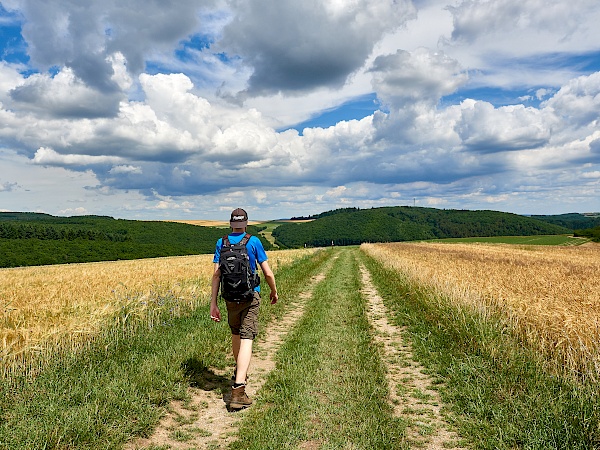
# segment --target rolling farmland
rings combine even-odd
[[[233,365],[228,324],[211,322],[207,309],[212,269],[211,255],[5,269],[1,270],[0,295],[2,307],[2,375],[5,381],[0,392],[0,446],[17,449],[42,448],[227,448],[231,449],[256,448],[341,448],[348,443],[354,448],[438,448],[442,440],[444,448],[565,448],[582,450],[600,445],[600,419],[597,406],[599,296],[599,249],[596,245],[564,246],[429,242],[423,243],[364,244],[360,247],[273,251],[267,253],[277,278],[280,303],[261,306],[261,324],[256,356],[257,372],[249,372],[254,406],[233,416],[224,408]],[[384,318],[388,326],[377,330],[374,324]],[[160,426],[165,414],[171,418],[168,426]],[[379,297],[376,313],[372,310],[374,297]]]

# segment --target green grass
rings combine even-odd
[[[474,243],[478,242],[485,243],[508,244],[525,245],[550,245],[567,246],[580,245],[590,241],[590,239],[581,238],[577,238],[567,235],[540,235],[538,236],[510,236],[488,237],[457,238],[449,239],[438,239],[427,242],[466,243]]]
[[[131,436],[151,433],[163,410],[171,400],[185,398],[188,379],[193,373],[210,366],[225,367],[229,337],[227,331],[212,324],[204,307],[187,317],[172,320],[150,330],[126,335],[120,339],[108,335],[98,340],[93,347],[78,355],[64,355],[48,366],[33,380],[22,380],[10,391],[3,389],[0,406],[0,448],[21,449],[54,448],[59,449],[76,448],[80,449],[117,448]]]
[[[391,406],[386,402],[387,386],[384,367],[379,357],[377,346],[373,344],[370,326],[366,316],[365,301],[361,296],[356,257],[358,251],[346,249],[333,253],[340,258],[335,259],[326,279],[317,285],[302,318],[287,338],[277,356],[277,368],[271,373],[262,389],[258,403],[250,410],[241,425],[239,440],[232,447],[236,449],[271,449],[294,448],[303,442],[325,449],[356,448],[401,448],[406,423],[392,416]]]
[[[263,222],[258,225],[261,227],[265,227],[264,231],[267,232],[272,233],[275,228],[276,228],[283,223],[287,223],[286,222],[278,221],[270,221],[266,222]]]
[[[502,322],[493,318],[484,319],[477,314],[451,306],[445,299],[439,298],[408,282],[402,275],[387,269],[365,256],[375,283],[390,310],[394,312],[392,318],[396,325],[407,327],[407,337],[412,341],[415,357],[441,381],[440,390],[443,399],[450,406],[453,419],[462,437],[468,439],[477,449],[589,449],[600,448],[600,411],[598,407],[599,398],[596,386],[581,384],[559,378],[544,370],[544,361],[533,351],[523,346]]]
[[[263,237],[269,241],[273,245],[275,245],[275,239],[272,234],[275,229],[279,226],[287,222],[283,221],[279,221],[275,220],[275,221],[262,222],[257,226],[264,228],[260,233]]]
[[[0,387],[0,449],[116,449],[132,437],[149,435],[172,399],[186,400],[188,386],[192,384],[215,388],[228,386],[229,380],[211,373],[209,367],[224,368],[233,365],[230,353],[230,332],[225,322],[218,324],[210,321],[207,304],[183,318],[165,318],[160,325],[150,329],[143,327],[125,332],[110,330],[100,337],[87,349],[78,354],[59,354],[33,379],[26,378],[5,380]],[[320,252],[281,270],[277,275],[282,302],[274,307],[261,307],[261,322],[263,326],[286,309],[285,299],[296,298],[310,276],[314,274],[328,257],[327,252]],[[183,430],[180,438],[184,440],[190,431]]]

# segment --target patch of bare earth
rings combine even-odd
[[[387,366],[387,377],[390,403],[394,409],[394,415],[404,419],[409,423],[406,436],[406,441],[410,446],[429,450],[448,449],[459,449],[459,436],[450,429],[442,414],[442,404],[439,394],[433,387],[433,379],[423,372],[423,368],[414,360],[410,344],[402,336],[403,329],[392,324],[387,319],[389,313],[371,280],[370,272],[362,265],[361,270],[363,288],[362,293],[369,301],[369,316],[375,332],[375,340],[381,345],[383,353],[382,359]]]
[[[236,439],[238,421],[244,416],[245,410],[230,412],[227,406],[229,402],[231,376],[233,372],[233,366],[226,371],[209,368],[202,368],[193,372],[189,389],[189,400],[172,402],[165,416],[151,437],[146,439],[138,439],[126,446],[126,450],[161,449],[223,449]],[[251,398],[257,398],[269,372],[275,368],[274,357],[286,334],[303,314],[306,301],[311,297],[313,287],[324,278],[324,275],[318,275],[312,279],[306,291],[300,294],[299,299],[290,309],[282,320],[270,324],[268,331],[262,339],[257,339],[249,371],[246,391]]]

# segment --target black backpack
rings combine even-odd
[[[219,267],[221,275],[221,296],[227,301],[251,301],[254,294],[254,289],[260,283],[258,275],[253,273],[250,265],[250,261],[246,245],[252,235],[247,233],[238,244],[230,244],[228,236],[224,236],[219,259]]]

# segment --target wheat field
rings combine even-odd
[[[157,310],[167,308],[175,315],[209,301],[211,276],[213,270],[212,255],[155,258],[134,260],[0,269],[0,357],[4,363],[18,356],[22,358],[30,354],[43,351],[47,346],[58,342],[76,346],[107,326],[118,326],[135,319],[151,320]],[[273,271],[313,251],[312,249],[268,252],[269,262]]]
[[[444,295],[461,305],[466,305],[482,312],[500,312],[514,328],[523,340],[535,346],[562,369],[579,377],[590,377],[597,381],[600,377],[600,267],[600,245],[571,247],[549,246],[521,246],[497,244],[394,243],[390,244],[363,244],[362,248],[368,254],[405,274],[411,279]]]

